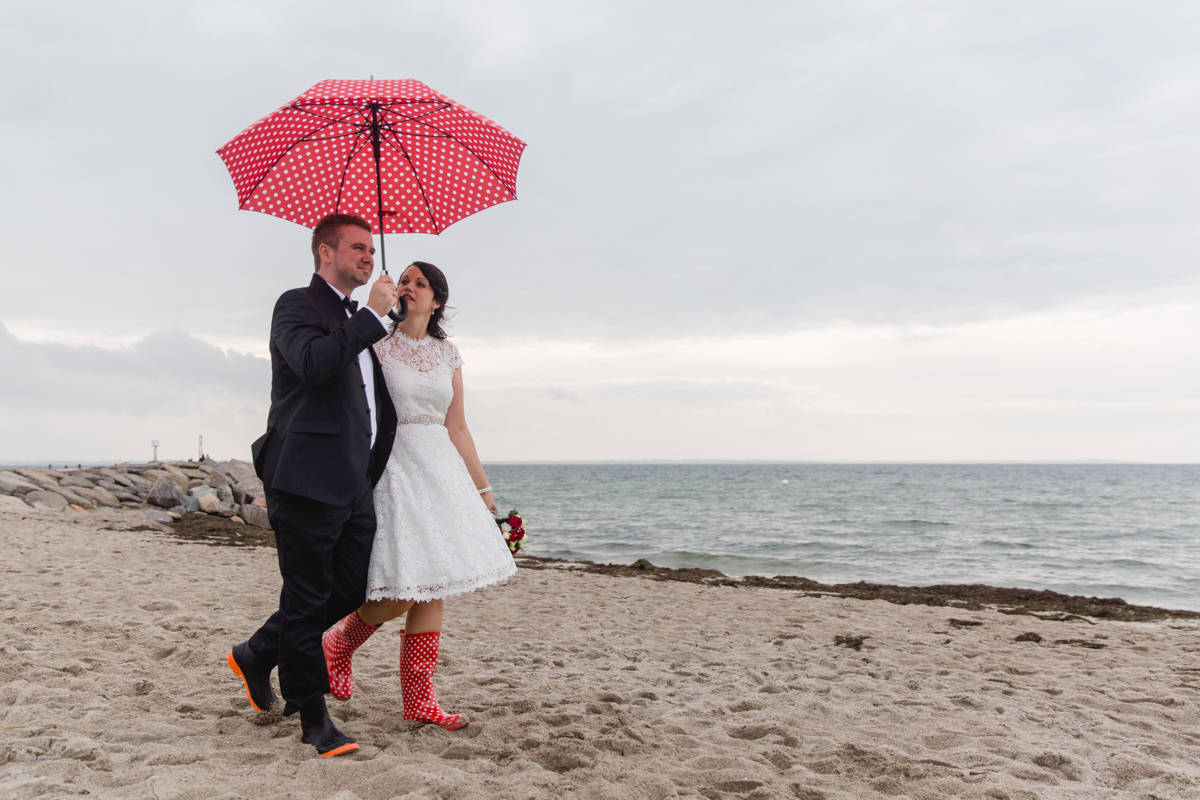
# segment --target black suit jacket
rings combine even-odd
[[[347,319],[345,307],[325,280],[316,274],[308,287],[285,292],[276,303],[271,327],[272,394],[266,434],[252,445],[255,467],[266,489],[280,490],[333,505],[348,506],[362,489],[364,479],[369,476],[373,486],[383,472],[395,438],[397,417],[372,345],[387,334],[371,311],[364,307]],[[370,445],[370,416],[357,355],[366,348],[373,364],[378,426],[374,452]]]

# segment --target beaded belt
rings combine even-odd
[[[403,415],[398,418],[398,424],[437,425],[444,425],[445,422],[444,417],[432,414],[418,414],[416,415]]]

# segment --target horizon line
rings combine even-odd
[[[499,459],[482,461],[486,465],[505,466],[636,465],[814,465],[863,466],[878,465],[911,466],[937,465],[950,466],[998,465],[1092,465],[1115,466],[1199,466],[1199,461],[1143,461],[1112,459],[944,459],[933,460],[899,459],[834,460],[830,459],[700,459]],[[0,461],[0,469],[30,468],[35,469],[75,469],[138,463],[153,463],[149,460],[123,460],[15,459]],[[197,463],[197,458],[160,458],[158,463],[167,463],[175,461]],[[219,461],[236,460],[251,464],[251,459],[213,459]]]

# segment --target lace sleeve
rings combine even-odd
[[[458,349],[452,342],[448,342],[450,350],[451,371],[456,370],[462,366],[464,362]]]

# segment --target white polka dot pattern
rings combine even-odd
[[[338,700],[346,700],[351,697],[353,690],[352,659],[353,654],[379,627],[366,624],[356,610],[341,620],[322,637],[322,645],[325,657],[330,689],[330,693]]]
[[[440,632],[434,631],[406,635],[403,640],[400,665],[402,686],[403,716],[404,720],[416,720],[437,725],[447,730],[455,730],[468,724],[467,716],[460,714],[448,715],[440,708],[432,687],[432,675],[436,667],[440,636]]]
[[[379,121],[385,233],[439,233],[454,222],[493,205],[516,199],[516,177],[524,143],[494,122],[414,80],[326,80],[253,125],[218,150],[234,182],[241,208],[266,213],[312,228],[327,213],[351,213],[368,220],[379,234],[375,165],[371,137],[372,110]]]

